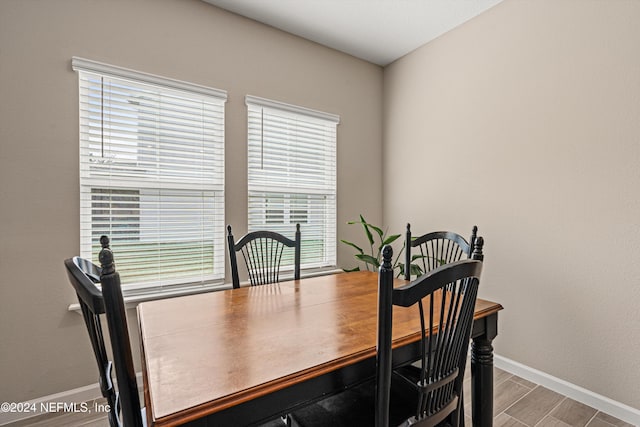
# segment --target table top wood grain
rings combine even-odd
[[[270,285],[257,286],[141,303],[138,308],[143,360],[145,403],[154,425],[172,425],[204,416],[374,356],[376,339],[377,272],[355,272],[309,278]],[[419,339],[419,321],[414,308],[394,308],[393,346],[398,347]],[[475,318],[487,316],[503,308],[499,304],[479,299],[476,304]],[[398,279],[396,286],[407,282]]]

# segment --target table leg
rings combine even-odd
[[[492,342],[497,334],[497,313],[481,320],[485,322],[484,329],[484,333],[472,339],[471,354],[471,363],[472,385],[471,389],[472,411],[473,427],[492,427],[493,423],[493,349]]]

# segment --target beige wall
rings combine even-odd
[[[495,346],[497,353],[628,405],[640,409],[640,257],[640,1],[617,0],[509,0],[417,50],[385,69],[384,90],[384,222],[398,229],[410,220],[415,233],[441,229],[457,230],[466,235],[475,223],[486,238],[484,279],[481,285],[481,297],[497,300],[504,305]]]
[[[62,260],[79,253],[78,91],[77,75],[70,69],[72,55],[227,90],[226,119],[226,217],[238,236],[246,230],[246,109],[243,96],[251,94],[341,115],[338,131],[338,231],[340,238],[355,239],[359,230],[344,224],[362,211],[377,223],[381,220],[382,68],[220,10],[198,0],[65,0],[61,1],[1,0],[0,9],[0,401],[22,401],[97,382],[97,375],[81,316],[66,310],[75,297],[64,273]],[[351,265],[351,252],[339,246],[339,265]]]

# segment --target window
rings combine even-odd
[[[301,224],[302,240],[302,268],[318,268],[336,266],[336,128],[340,118],[334,115],[251,96],[247,96],[248,121],[248,231],[272,229],[293,239],[296,224]]]
[[[99,237],[104,234],[110,237],[126,295],[172,289],[178,286],[205,286],[224,280],[224,108],[226,92],[111,66],[73,57],[72,66],[79,74],[80,142],[81,256],[98,263]]]

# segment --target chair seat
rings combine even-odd
[[[375,422],[375,380],[373,379],[352,388],[331,396],[293,412],[291,416],[295,426],[306,427],[320,427],[324,426],[339,427],[345,426],[354,427],[360,426],[365,427],[373,426]],[[409,425],[404,422],[416,414],[417,403],[416,391],[402,381],[393,379],[391,389],[391,398],[389,418],[391,426]]]

